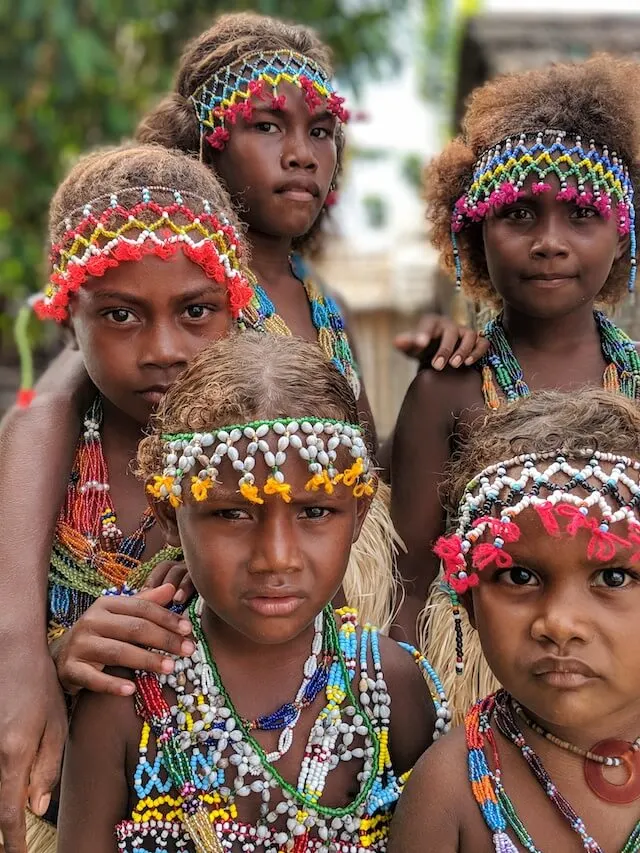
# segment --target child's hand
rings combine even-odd
[[[186,563],[183,561],[176,562],[167,560],[160,563],[155,567],[148,577],[143,587],[143,590],[158,588],[164,584],[170,583],[176,588],[176,592],[173,598],[174,603],[181,604],[189,600],[195,594],[195,588],[187,571]]]
[[[27,853],[25,819],[24,814],[28,802],[36,815],[44,815],[49,805],[52,792],[59,778],[64,746],[67,735],[67,714],[63,696],[46,645],[40,652],[25,642],[20,650],[4,647],[0,664],[0,785],[0,850],[13,853]]]
[[[487,351],[488,343],[479,333],[455,322],[450,318],[435,314],[425,314],[421,318],[415,331],[398,335],[394,342],[396,348],[407,355],[420,360],[422,367],[430,366],[437,370],[441,370],[448,364],[452,367],[456,368],[463,364],[469,366],[479,360]]]
[[[157,588],[146,590],[135,596],[104,596],[96,600],[91,606],[51,649],[60,682],[68,693],[76,694],[81,688],[124,696],[134,694],[135,687],[132,681],[105,673],[105,667],[120,667],[132,670],[142,669],[161,674],[173,671],[173,661],[158,652],[148,650],[153,648],[175,655],[192,653],[195,644],[187,637],[192,630],[189,620],[166,609],[173,599],[176,591],[173,585],[165,584]]]

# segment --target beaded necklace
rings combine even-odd
[[[341,624],[338,631],[333,611],[329,606],[316,618],[311,653],[304,665],[301,691],[307,697],[325,659],[331,662],[324,687],[326,702],[311,728],[296,784],[289,784],[277,770],[276,762],[250,734],[255,727],[240,716],[226,691],[201,627],[202,600],[192,603],[189,612],[197,645],[194,654],[176,660],[173,674],[165,676],[137,673],[137,709],[145,721],[140,744],[140,758],[134,777],[134,791],[139,798],[131,819],[118,825],[119,851],[164,850],[170,837],[177,849],[184,849],[190,837],[197,853],[218,853],[229,850],[306,853],[325,851],[356,853],[384,851],[391,815],[405,779],[395,777],[389,753],[390,698],[383,675],[376,628],[364,626],[358,643],[356,612],[347,607],[337,612]],[[347,807],[328,807],[321,802],[329,773],[343,762],[362,761],[359,792]],[[254,825],[239,820],[236,803],[252,795],[260,800],[260,816]],[[296,700],[261,718],[261,728],[286,728]],[[437,691],[438,734],[446,730],[450,717],[437,675],[433,683]],[[157,751],[154,761],[147,760],[149,733],[155,734]],[[171,708],[162,693],[163,683],[175,692],[175,704]],[[417,651],[410,650],[425,673],[428,665]],[[359,703],[350,683],[358,684]],[[373,674],[369,677],[369,661],[373,661]],[[143,847],[145,837],[154,846]],[[355,681],[359,663],[360,679]]]
[[[73,467],[70,475],[65,502],[58,519],[50,562],[49,581],[49,640],[54,639],[64,633],[107,588],[121,588],[134,574],[139,575],[140,558],[144,550],[147,532],[155,522],[151,508],[145,510],[136,529],[126,537],[118,527],[116,514],[109,496],[109,479],[100,436],[102,421],[102,402],[98,396],[84,418],[84,429],[77,446]]]
[[[508,403],[530,396],[530,390],[524,378],[522,369],[505,334],[501,314],[487,324],[484,334],[489,344],[489,350],[479,363],[482,374],[482,390],[485,403],[491,410],[499,409],[500,403],[496,383]],[[640,398],[640,357],[637,352],[633,341],[601,311],[594,311],[594,317],[600,338],[603,356],[607,364],[603,378],[604,389],[620,393],[631,399]]]
[[[341,311],[334,299],[325,293],[320,283],[316,280],[302,257],[294,251],[289,258],[292,273],[302,284],[310,305],[312,321],[318,335],[318,342],[326,356],[348,380],[356,397],[360,395],[360,379]],[[239,322],[242,328],[249,328],[266,331],[271,333],[290,336],[291,332],[284,320],[277,312],[275,306],[255,277],[251,277],[253,296],[248,305],[243,311]]]
[[[473,794],[485,821],[493,835],[493,842],[497,853],[517,853],[517,849],[507,834],[507,824],[512,828],[523,847],[531,853],[541,853],[518,816],[514,806],[503,786],[500,760],[496,740],[491,725],[492,715],[501,734],[518,748],[544,792],[575,833],[580,837],[584,849],[590,853],[603,853],[602,849],[587,831],[584,822],[557,789],[536,753],[526,742],[512,712],[509,693],[500,689],[497,693],[475,704],[465,716],[465,733],[468,752],[469,777]],[[622,848],[621,853],[638,853],[640,849],[640,822],[637,823]],[[485,746],[490,750],[494,769],[490,771],[485,753]]]

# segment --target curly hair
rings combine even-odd
[[[354,424],[358,423],[358,413],[355,399],[347,380],[325,357],[317,345],[296,337],[268,335],[246,330],[217,341],[201,351],[165,395],[152,419],[151,434],[142,441],[138,449],[138,465],[140,476],[146,478],[162,470],[163,446],[162,434],[208,431],[227,425],[294,416],[339,419]]]
[[[584,62],[552,65],[541,69],[501,76],[478,88],[470,97],[462,124],[462,134],[447,145],[443,151],[428,167],[425,174],[425,191],[433,244],[439,252],[442,266],[451,275],[455,269],[450,229],[451,217],[455,202],[467,190],[475,163],[487,148],[512,134],[549,128],[560,129],[608,146],[617,153],[628,167],[633,184],[640,192],[640,103],[636,96],[640,79],[640,64],[600,54]],[[497,305],[501,303],[489,278],[480,224],[470,224],[457,235],[463,270],[463,285],[468,296],[475,301]],[[629,263],[629,257],[616,261],[598,297],[598,302],[615,304],[625,292]],[[636,230],[640,224],[636,217]]]
[[[209,201],[214,212],[227,218],[242,237],[243,229],[234,212],[228,195],[212,172],[196,160],[180,151],[167,149],[159,145],[129,145],[100,149],[83,157],[74,165],[53,196],[49,210],[49,238],[52,243],[59,240],[68,227],[67,220],[82,217],[83,206],[95,199],[103,199],[104,209],[108,206],[110,193],[118,193],[120,200],[126,200],[127,191],[143,187],[164,187],[190,194],[189,205],[197,208],[205,200]],[[154,199],[162,201],[162,194],[155,192]],[[167,194],[167,200],[174,199]]]
[[[572,452],[590,448],[627,456],[640,460],[640,405],[622,395],[595,388],[587,388],[575,394],[551,390],[533,392],[531,396],[485,416],[484,421],[473,430],[463,450],[452,457],[441,495],[451,515],[455,517],[459,503],[470,480],[485,468],[500,461],[525,453],[545,453],[562,448],[569,459]]]
[[[322,43],[314,31],[304,26],[287,23],[277,19],[253,13],[221,14],[210,28],[187,44],[180,58],[172,92],[142,119],[136,131],[136,138],[142,143],[155,143],[171,148],[177,148],[193,155],[199,155],[201,142],[200,128],[193,105],[190,100],[195,91],[218,70],[236,62],[246,55],[263,51],[293,50],[314,60],[329,76],[333,73],[330,49]],[[315,249],[322,221],[326,213],[324,208],[310,231],[296,241],[296,247],[302,249]],[[340,133],[337,139],[338,157],[336,181],[341,171],[344,142],[343,137]],[[202,152],[203,161],[211,168],[215,169],[214,153],[207,145]]]

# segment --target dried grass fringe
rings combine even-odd
[[[57,829],[28,810],[26,812],[26,843],[28,853],[56,853],[57,849]]]
[[[398,591],[401,587],[397,570],[397,552],[403,545],[393,526],[390,514],[390,486],[380,481],[359,537],[352,549],[343,584],[344,593],[348,605],[359,610],[359,624],[369,623],[378,627],[382,632],[387,633],[397,611],[398,601]]]
[[[454,624],[449,596],[442,586],[441,577],[432,585],[426,606],[418,618],[418,639],[419,645],[439,675],[453,712],[453,725],[462,723],[466,712],[473,703],[498,689],[499,684],[487,664],[483,655],[477,633],[470,624],[464,607],[460,607],[464,654],[464,669],[461,676],[455,673],[455,660],[456,656]]]

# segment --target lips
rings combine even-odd
[[[549,656],[538,660],[532,666],[532,674],[552,686],[561,687],[579,687],[591,680],[599,677],[595,671],[587,664],[579,659],[553,656]]]
[[[269,590],[253,592],[243,597],[248,608],[263,616],[286,616],[292,614],[302,603],[305,597],[300,591],[287,589],[280,590]]]
[[[576,278],[574,274],[560,272],[548,273],[541,273],[543,272],[523,277],[527,283],[535,283],[544,286],[552,287]]]
[[[297,178],[283,183],[276,189],[275,193],[283,196],[292,201],[304,201],[308,202],[318,198],[320,194],[320,190],[319,186],[313,179],[307,178]]]
[[[158,404],[170,386],[158,384],[156,385],[150,386],[137,392],[141,396],[148,402],[155,406]]]

